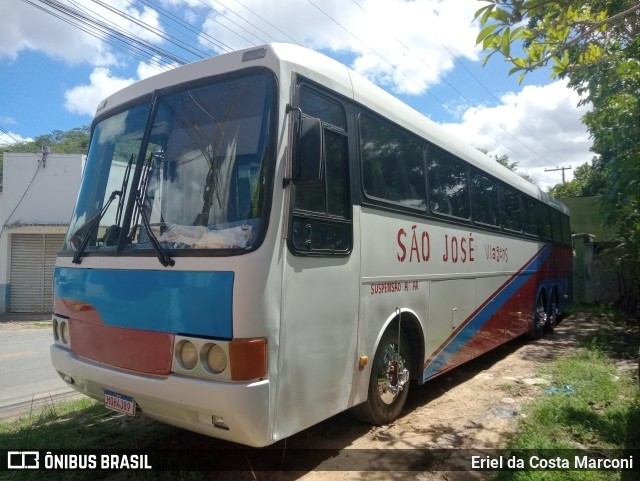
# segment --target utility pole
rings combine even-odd
[[[568,167],[558,167],[549,169],[545,169],[545,172],[560,171],[562,171],[562,182],[564,185],[565,181],[565,170],[570,170],[573,168],[570,166]]]

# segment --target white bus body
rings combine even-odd
[[[412,378],[420,384],[527,331],[535,337],[554,327],[559,312],[571,299],[571,255],[566,208],[511,172],[441,130],[425,118],[337,62],[300,47],[276,44],[208,59],[143,80],[107,98],[98,108],[83,183],[65,245],[56,262],[54,285],[54,338],[51,354],[54,367],[73,388],[129,414],[137,412],[192,431],[252,446],[265,446],[356,405],[362,417],[375,423],[390,422],[401,411]],[[313,157],[314,146],[322,152],[314,178],[301,156]],[[450,173],[459,182],[443,188],[439,180]],[[312,142],[302,140],[308,124]]]

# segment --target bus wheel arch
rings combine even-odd
[[[398,308],[395,312],[390,315],[385,323],[377,341],[376,352],[386,331],[393,328],[397,329],[399,324],[403,332],[406,337],[409,344],[411,357],[411,380],[415,380],[422,384],[422,379],[420,367],[424,359],[424,334],[420,320],[415,311],[407,308]]]
[[[403,311],[387,323],[377,345],[371,368],[367,391],[367,400],[353,408],[353,412],[356,417],[369,424],[378,425],[389,424],[397,418],[404,407],[408,394],[410,381],[417,378],[420,364],[419,358],[423,353],[422,338],[422,333],[418,319],[412,312]]]

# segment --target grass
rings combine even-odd
[[[101,453],[110,450],[131,450],[135,452],[150,447],[156,449],[160,446],[171,447],[175,439],[175,429],[161,423],[147,422],[145,418],[132,418],[105,409],[102,404],[88,398],[83,398],[75,401],[48,405],[40,411],[11,421],[0,421],[0,450],[18,450],[22,451],[35,450],[48,451],[69,450],[74,453],[83,450],[96,450]],[[0,480],[22,481],[41,480],[46,473],[46,479],[69,481],[104,479],[119,481],[126,479],[139,481],[176,479],[184,481],[202,479],[201,473],[185,472],[146,472],[70,471],[25,471],[16,471],[0,472]]]
[[[39,412],[24,416],[12,421],[0,422],[0,449],[74,449],[109,448],[137,448],[135,434],[122,439],[122,423],[127,423],[128,419],[107,410],[99,403],[88,398],[83,398],[75,401],[47,405]]]
[[[50,320],[41,320],[43,321],[39,321],[32,323],[32,327],[40,329],[51,329],[52,327],[52,321]]]
[[[545,455],[567,453],[572,461],[574,452],[565,450],[596,450],[604,453],[608,450],[640,450],[640,389],[635,368],[620,372],[615,365],[615,361],[636,359],[638,349],[637,326],[627,324],[625,319],[610,310],[599,309],[589,312],[589,316],[597,316],[599,329],[583,341],[581,347],[569,355],[542,366],[539,376],[551,380],[551,385],[540,387],[541,395],[524,410],[517,432],[509,442],[507,448],[515,450],[544,450]],[[640,480],[640,472],[618,471],[538,470],[534,471],[503,471],[494,474],[493,479],[497,481],[532,481],[536,480],[555,481],[574,480],[579,481]],[[635,459],[634,464],[640,464],[640,459]]]

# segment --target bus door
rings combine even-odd
[[[356,367],[356,351],[359,297],[359,266],[358,239],[353,239],[357,228],[353,221],[353,211],[349,190],[349,149],[346,108],[342,102],[313,88],[303,85],[298,87],[298,103],[303,115],[320,119],[324,148],[323,163],[319,182],[301,185],[294,183],[291,188],[289,229],[283,269],[282,310],[278,367],[275,431],[276,438],[281,438],[312,425],[346,408],[351,394],[353,374]]]

